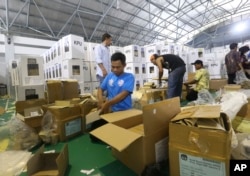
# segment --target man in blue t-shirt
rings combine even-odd
[[[98,100],[99,102],[98,107],[101,109],[100,114],[107,112],[108,112],[109,108],[111,107],[112,112],[120,111],[130,109],[132,108],[132,100],[131,95],[133,91],[134,87],[134,82],[135,80],[133,74],[124,72],[124,68],[126,67],[126,58],[124,54],[119,52],[115,53],[111,56],[111,73],[108,74],[103,81],[99,89],[98,90]],[[108,96],[106,100],[103,99],[103,91],[107,91]]]

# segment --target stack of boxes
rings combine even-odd
[[[127,64],[125,68],[125,72],[132,73],[134,75],[135,79],[135,81],[134,90],[138,90],[141,85],[142,87],[142,63],[140,46],[136,45],[129,45],[124,47],[124,53],[126,57],[126,64]]]
[[[17,85],[17,93],[16,98],[21,101],[26,100],[33,99],[44,98],[44,79],[43,66],[43,62],[42,58],[33,56],[22,56],[20,57],[18,65],[19,73],[19,85]]]

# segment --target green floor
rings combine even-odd
[[[91,173],[90,176],[134,176],[137,175],[119,161],[115,159],[112,155],[110,148],[107,147],[107,145],[99,143],[93,143],[91,142],[88,133],[74,138],[67,142],[69,147],[69,167],[67,171],[66,176],[82,176],[86,174],[80,173],[80,170],[89,170],[94,169],[94,172]],[[46,145],[46,150],[50,150],[54,149],[59,152],[64,143],[59,143],[55,145]],[[27,174],[23,172],[22,176],[26,176]]]
[[[89,170],[94,169],[94,173],[93,171],[90,176],[135,176],[137,175],[118,160],[113,157],[111,150],[108,146],[102,143],[93,143],[91,142],[88,133],[76,137],[64,143],[61,142],[55,145],[45,145],[45,150],[50,150],[55,149],[56,151],[60,151],[64,144],[68,142],[69,150],[69,167],[67,171],[66,176],[80,176],[87,175],[80,172],[80,170]],[[0,116],[1,123],[0,125],[2,126],[11,118],[15,111],[15,104],[14,100],[0,98],[0,106],[6,109],[6,112]],[[161,171],[164,176],[168,176],[168,164],[164,163],[161,167]],[[34,153],[39,146],[35,147],[37,148],[31,149]],[[27,175],[24,171],[20,176],[25,176]]]

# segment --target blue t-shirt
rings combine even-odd
[[[130,94],[121,101],[116,104],[112,105],[112,110],[113,112],[125,110],[133,108],[132,107],[132,102],[131,93],[133,92],[134,86],[134,77],[131,73],[127,73],[125,72],[122,74],[118,76],[111,72],[105,78],[101,85],[101,89],[105,91],[106,89],[107,91],[109,100],[114,98],[117,95],[123,91],[128,91]]]

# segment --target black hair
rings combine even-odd
[[[229,47],[230,47],[230,51],[231,50],[235,49],[238,45],[237,43],[231,43]]]
[[[153,54],[154,58],[156,59],[160,56],[158,54]]]
[[[107,39],[111,38],[111,35],[107,33],[106,33],[104,34],[103,34],[102,38],[102,42],[106,40]]]
[[[111,57],[111,61],[116,61],[120,60],[123,65],[127,64],[126,63],[126,57],[123,53],[119,52],[114,53]]]
[[[242,55],[243,55],[250,50],[249,46],[244,46],[240,48],[239,47],[239,51],[242,57]]]

